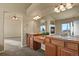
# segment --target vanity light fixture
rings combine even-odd
[[[32,19],[36,20],[40,19],[40,16],[36,16]]]
[[[62,11],[64,11],[68,9],[70,9],[74,6],[70,3],[65,3],[61,4],[58,6],[54,8],[54,11],[58,13]]]

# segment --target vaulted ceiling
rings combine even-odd
[[[74,17],[79,16],[79,4],[77,3],[73,3],[74,5],[72,9],[66,10],[62,12],[58,13],[54,12],[54,8],[58,5],[60,4],[58,3],[34,3],[32,4],[31,4],[29,8],[27,10],[27,16],[31,17],[30,18],[30,19],[34,19],[32,18],[36,16],[45,17],[50,16],[55,19],[63,19],[70,18]]]
[[[3,10],[3,11],[12,12],[16,12],[14,13],[18,12],[22,12],[26,11],[26,9],[32,4],[30,3],[0,3],[0,11]]]

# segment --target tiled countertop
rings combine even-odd
[[[52,34],[54,35],[48,35],[45,37],[56,38],[62,40],[68,41],[72,41],[73,43],[73,41],[77,43],[79,43],[79,36],[66,36],[56,35]]]

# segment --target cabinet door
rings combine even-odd
[[[71,50],[69,49],[61,48],[57,51],[60,53],[57,53],[61,56],[78,56],[78,51]]]
[[[34,38],[30,37],[30,48],[34,49],[33,48],[33,39]]]
[[[45,49],[45,55],[48,56],[56,56],[56,46],[52,44],[48,43],[44,45],[46,46],[45,47],[46,51]]]
[[[50,42],[51,39],[46,37],[44,41],[45,45],[47,43],[51,43]]]
[[[26,37],[26,41],[27,47],[30,47],[30,38],[28,34]]]
[[[33,49],[36,50],[40,49],[41,47],[41,43],[40,43],[33,41]]]

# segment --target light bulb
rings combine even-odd
[[[32,19],[36,20],[40,19],[40,16],[36,16]]]
[[[61,4],[59,7],[59,8],[61,11],[65,11],[66,10],[64,6],[64,5]]]
[[[67,3],[66,6],[67,9],[71,9],[72,7],[71,3]]]
[[[54,11],[59,13],[60,11],[57,6],[54,10]]]
[[[15,16],[12,17],[13,20],[17,20],[18,18]]]

